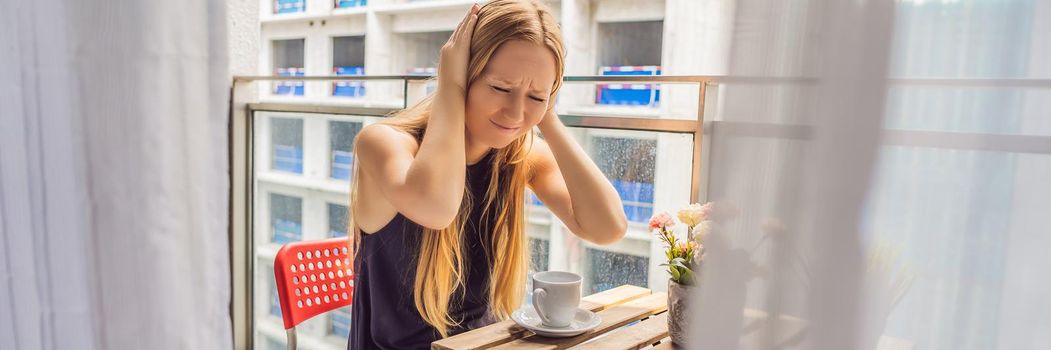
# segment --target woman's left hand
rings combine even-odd
[[[561,123],[560,119],[555,111],[555,104],[552,102],[546,110],[544,116],[538,124],[538,129],[540,129],[541,133],[545,133],[545,130],[550,130],[554,126]],[[554,97],[551,97],[551,100],[554,100]]]

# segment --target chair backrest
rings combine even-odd
[[[281,247],[275,257],[274,268],[276,286],[285,329],[291,329],[300,323],[317,315],[351,304],[353,293],[353,279],[348,251],[348,237],[312,241],[288,243]]]

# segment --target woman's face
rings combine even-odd
[[[527,132],[541,121],[547,109],[556,72],[555,59],[550,50],[541,45],[519,40],[510,40],[498,47],[477,79],[468,86],[466,106],[466,135],[474,142],[493,148],[502,148]]]

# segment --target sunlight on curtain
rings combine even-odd
[[[1051,284],[1044,275],[1051,266],[1051,258],[1041,249],[1051,244],[1051,231],[1044,219],[1051,208],[1051,103],[1051,43],[1045,38],[1051,27],[1051,3],[1031,0],[881,1],[846,2],[811,0],[771,2],[746,0],[737,2],[730,62],[731,76],[784,77],[778,81],[728,81],[718,87],[723,101],[712,132],[710,199],[717,202],[717,225],[709,243],[695,330],[707,349],[1041,349],[1051,347]]]

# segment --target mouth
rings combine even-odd
[[[506,133],[512,133],[521,128],[518,127],[507,127],[499,124],[491,120],[489,121],[499,130]]]

